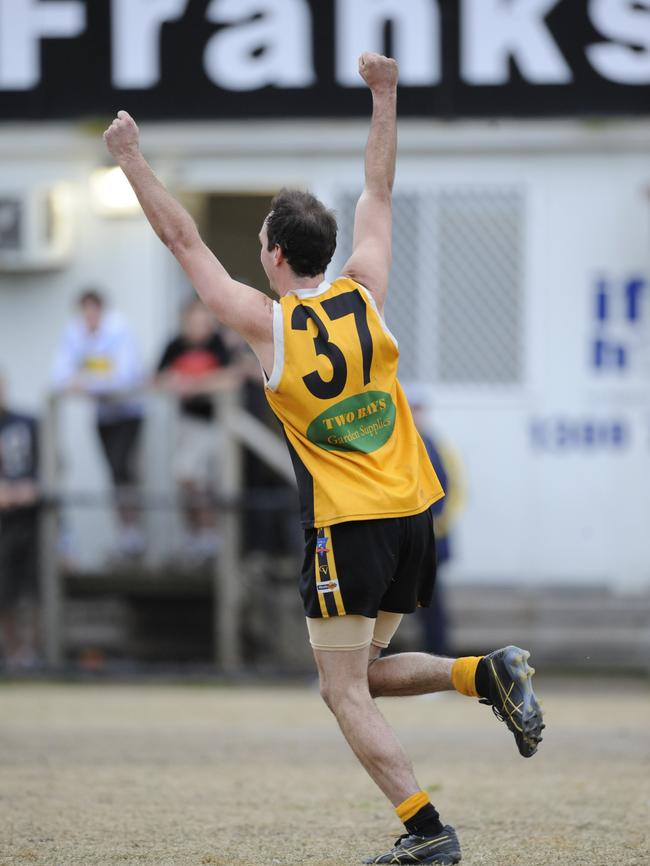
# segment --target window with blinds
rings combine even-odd
[[[471,188],[400,192],[394,196],[393,264],[386,313],[387,323],[400,342],[400,377],[405,380],[423,379],[449,385],[516,384],[523,379],[523,254],[525,222],[524,194],[515,188]],[[339,224],[339,246],[332,273],[341,268],[350,253],[354,213],[358,192],[340,194],[336,207]]]

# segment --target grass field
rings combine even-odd
[[[210,686],[7,684],[0,686],[0,865],[10,866],[93,866],[97,864],[132,864],[140,866],[273,866],[280,863],[331,866],[354,863],[389,846],[401,829],[391,809],[353,760],[315,689],[295,687],[233,688]],[[538,681],[549,724],[539,754],[527,761],[518,756],[511,736],[486,708],[458,695],[381,701],[381,705],[412,755],[421,784],[430,790],[444,820],[457,826],[466,866],[634,866],[650,864],[650,693],[647,681]]]

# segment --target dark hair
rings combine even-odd
[[[337,223],[334,213],[326,208],[314,195],[306,192],[283,189],[272,201],[272,209],[266,221],[268,240],[268,250],[272,251],[276,244],[280,246],[291,268],[297,276],[310,277],[323,273],[330,262],[336,248]]]
[[[103,295],[97,290],[93,288],[88,288],[81,292],[78,298],[78,305],[83,306],[88,303],[93,304],[100,308],[104,308],[105,302]]]

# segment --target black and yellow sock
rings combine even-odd
[[[475,681],[476,690],[481,698],[489,698],[490,694],[490,681],[487,662],[485,657],[480,659],[480,660],[476,670]]]
[[[435,836],[442,832],[443,827],[437,811],[430,801],[428,794],[423,791],[419,791],[408,798],[395,808],[396,814],[404,824],[408,833],[412,835],[431,837]]]
[[[455,660],[452,667],[451,677],[454,688],[461,694],[472,697],[489,697],[489,675],[484,657],[463,657]]]

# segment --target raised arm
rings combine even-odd
[[[223,324],[236,330],[255,350],[261,358],[265,368],[273,365],[268,350],[272,348],[272,304],[269,298],[251,287],[233,280],[221,263],[204,243],[191,216],[160,182],[144,158],[139,147],[139,132],[134,120],[126,111],[121,110],[103,135],[109,151],[126,175],[154,231],[175,256],[203,301]]]
[[[372,53],[364,53],[359,60],[359,71],[372,93],[373,109],[369,136],[365,152],[365,186],[356,208],[353,241],[353,253],[343,269],[344,275],[350,276],[371,291],[381,311],[385,300],[391,263],[392,197],[396,159],[396,117],[397,65],[394,60]]]

